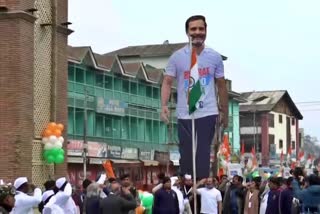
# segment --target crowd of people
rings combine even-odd
[[[44,192],[40,189],[29,183],[27,178],[23,177],[17,178],[13,184],[0,184],[0,213],[23,214],[34,213],[35,207],[42,213],[95,214],[144,214],[148,213],[159,214],[192,214],[196,213],[213,214],[283,214],[310,213],[320,213],[320,178],[318,174],[305,175],[302,168],[298,167],[291,171],[291,176],[286,178],[278,176],[272,176],[267,179],[258,176],[254,177],[250,176],[244,178],[236,174],[231,179],[226,175],[219,177],[210,177],[197,181],[195,192],[192,177],[187,175],[167,177],[162,173],[158,175],[159,183],[152,188],[153,200],[153,206],[146,209],[140,199],[139,192],[132,183],[128,174],[123,175],[119,179],[115,178],[107,179],[104,173],[95,181],[84,179],[81,190],[73,190],[71,185],[65,177],[55,180],[50,180],[44,183]],[[194,210],[194,200],[198,201],[197,206]]]
[[[252,178],[252,174],[244,178],[235,174],[230,180],[226,174],[220,177],[211,177],[201,180],[196,184],[197,202],[197,208],[196,213],[217,214],[286,214],[309,213],[320,213],[320,178],[317,172],[307,176],[302,168],[298,167],[290,172],[291,177],[272,176],[267,179],[257,176]],[[154,214],[161,214],[169,213],[180,214],[189,214],[194,213],[193,202],[193,187],[190,175],[186,175],[181,179],[178,177],[173,177],[169,180],[168,178],[163,179],[161,184],[158,185],[152,190],[155,195],[154,204]]]
[[[55,181],[53,180],[49,180],[44,183],[44,191],[29,183],[27,177],[21,177],[16,179],[13,184],[4,184],[0,185],[0,214],[30,214],[34,213],[53,214],[120,214],[127,213],[132,214],[139,210],[139,202],[136,189],[132,186],[128,175],[124,175],[119,179],[112,178],[106,179],[106,175],[102,173],[96,181],[92,181],[87,179],[83,180],[82,191],[75,191],[65,177],[60,178]]]

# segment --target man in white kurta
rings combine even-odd
[[[66,179],[65,177],[61,177],[63,178],[59,178],[56,182],[56,186],[59,190],[56,194],[55,196],[56,200],[55,204],[56,204],[59,206],[63,209],[65,213],[72,214],[77,214],[77,209],[76,205],[71,196],[72,194],[72,188],[70,184]]]
[[[31,195],[28,194],[30,185],[28,183],[28,179],[25,177],[20,177],[15,180],[14,185],[17,191],[16,190],[15,201],[15,205],[12,211],[12,214],[32,214],[34,213],[33,209],[38,206],[38,205],[41,201],[42,192],[40,188],[35,188],[33,194]]]
[[[42,212],[42,214],[65,214],[65,213],[61,207],[56,204],[56,199],[55,194],[53,190],[49,190],[45,192],[44,192],[42,196],[42,200],[44,204],[44,208]]]

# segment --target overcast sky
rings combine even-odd
[[[300,127],[304,127],[306,133],[320,138],[319,122],[320,118],[320,78],[317,73],[320,66],[320,15],[319,11],[320,5],[320,0],[270,0],[266,1],[248,0],[200,0],[196,1],[186,0],[157,0],[91,0],[89,4],[88,0],[69,0],[69,21],[73,23],[70,27],[75,31],[69,38],[69,44],[75,46],[91,46],[94,52],[105,53],[128,46],[155,44],[160,44],[167,40],[171,43],[186,42],[187,38],[184,32],[184,22],[189,16],[197,14],[206,15],[208,28],[206,44],[229,58],[225,65],[226,78],[233,80],[233,90],[238,92],[266,90],[287,90],[305,118],[300,123]],[[299,103],[300,102],[315,102],[313,103]]]

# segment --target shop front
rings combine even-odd
[[[139,153],[139,158],[142,162],[143,168],[143,178],[142,183],[143,181],[142,189],[145,191],[151,191],[151,190],[156,183],[157,181],[157,176],[159,172],[159,162],[155,160],[154,159],[154,150],[140,150]]]
[[[87,167],[87,178],[91,180],[96,180],[97,176],[105,172],[105,171],[102,165],[105,160],[111,160],[113,167],[115,175],[118,179],[122,175],[128,173],[131,177],[134,184],[142,186],[142,166],[141,161],[138,160],[138,148],[129,148],[117,146],[110,146],[105,143],[97,142],[93,142],[89,141],[88,144]],[[74,185],[81,186],[84,179],[83,166],[83,159],[82,155],[83,151],[83,141],[75,140],[70,140],[67,145],[68,163],[68,171],[70,182]]]
[[[67,145],[67,152],[68,156],[67,160],[68,164],[68,173],[71,184],[81,187],[84,179],[83,160],[82,153],[83,155],[83,141],[74,140],[70,140]],[[102,166],[102,162],[106,159],[107,151],[107,145],[103,143],[89,141],[88,144],[87,170],[86,174],[88,179],[92,180],[96,180],[97,176],[104,171]]]
[[[174,174],[175,174],[179,173],[180,159],[180,154],[178,150],[170,150],[170,152],[169,152],[171,164],[170,165],[170,171]]]
[[[172,168],[173,167],[169,167],[172,165],[172,161],[171,163],[170,158],[169,152],[155,151],[154,156],[154,160],[158,161],[159,162],[158,173],[164,173],[168,176],[170,176],[174,174],[175,173]],[[156,183],[159,181],[155,182]]]
[[[108,152],[107,159],[112,161],[112,163],[114,171],[116,177],[119,178],[124,174],[129,174],[132,181],[136,186],[141,186],[142,184],[142,165],[141,161],[138,160],[138,149],[136,148],[132,148],[116,146],[108,146]]]

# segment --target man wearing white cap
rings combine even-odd
[[[45,192],[44,192],[42,196],[42,201],[44,205],[44,210],[43,208],[42,214],[53,214],[51,213],[58,214],[64,214],[64,212],[61,207],[56,204],[56,200],[55,193],[53,190],[49,190]]]
[[[15,180],[14,185],[17,191],[17,193],[15,197],[16,202],[12,212],[14,214],[33,214],[33,208],[37,206],[41,201],[41,197],[42,193],[41,189],[37,188],[34,189],[34,192],[32,196],[28,194],[30,186],[28,183],[28,179],[25,177],[20,177]]]
[[[185,206],[188,202],[188,200],[184,200],[183,194],[182,193],[180,189],[179,190],[180,181],[178,177],[176,176],[174,176],[170,178],[171,182],[171,189],[176,192],[178,200],[179,206],[179,214],[183,214],[185,210]]]
[[[72,188],[70,184],[66,179],[67,178],[63,177],[56,180],[56,187],[58,190],[55,197],[56,199],[55,205],[56,204],[61,207],[64,211],[64,213],[73,214],[77,214],[77,209],[76,205],[71,196],[72,194]]]
[[[183,195],[185,201],[188,201],[188,203],[185,202],[185,204],[187,207],[187,209],[190,209],[193,214],[194,210],[193,205],[194,207],[193,196],[192,187],[193,185],[192,176],[188,174],[185,174],[184,179],[184,184],[181,188]],[[198,206],[197,209],[197,213],[200,213],[200,203],[201,203],[200,199],[200,195],[197,195],[197,202]]]

